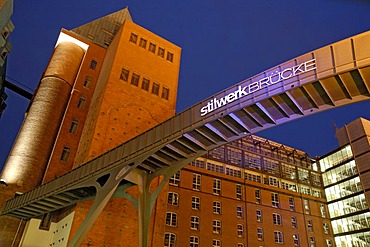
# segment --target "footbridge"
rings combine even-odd
[[[140,246],[147,246],[149,222],[154,203],[160,191],[172,175],[187,164],[198,157],[219,146],[268,128],[337,107],[370,99],[370,32],[366,32],[316,50],[290,60],[243,81],[187,109],[155,127],[69,172],[51,181],[7,201],[2,214],[28,220],[87,199],[95,200],[85,220],[68,246],[78,246],[110,198],[114,196],[127,197],[137,206],[139,217]],[[138,199],[125,195],[125,189],[134,185],[138,186]],[[151,181],[160,176],[162,179],[160,185],[151,193],[149,189]]]

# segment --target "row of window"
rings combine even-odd
[[[157,45],[153,42],[150,41],[149,43],[147,39],[146,39],[142,37],[139,38],[137,34],[133,33],[131,33],[129,41],[132,43],[136,44],[138,43],[139,47],[140,47],[146,50],[147,48],[148,47],[148,51],[162,58],[165,58],[165,56],[166,50],[162,47],[158,46],[158,50],[157,47]],[[173,62],[174,56],[173,52],[167,51],[166,58],[166,60],[170,62]],[[148,42],[149,44],[149,46],[148,46]]]
[[[129,79],[130,73],[129,69],[123,68],[122,69],[120,77],[121,80],[126,82],[130,82],[130,84],[134,86],[139,87],[139,83],[141,78],[141,89],[145,91],[149,91],[150,85],[151,83],[149,79],[145,77],[142,77],[142,80],[140,75],[136,73],[132,73],[130,78]],[[151,93],[158,96],[159,94],[160,88],[160,84],[156,82],[153,82],[151,86]],[[169,88],[164,86],[163,85],[161,94],[161,98],[168,100],[169,96]]]
[[[164,247],[175,247],[176,245],[176,234],[168,232],[166,232],[164,238]],[[188,246],[193,247],[199,247],[200,245],[199,237],[197,236],[190,236],[189,243],[190,245]],[[212,242],[212,247],[219,247],[223,246],[220,244],[222,244],[221,240],[215,239],[213,239]],[[242,243],[238,243],[237,247],[244,247],[244,244]]]

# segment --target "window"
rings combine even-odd
[[[330,232],[329,231],[329,227],[328,223],[323,223],[323,227],[324,231],[325,234],[329,234]]]
[[[151,93],[155,95],[158,95],[159,93],[159,84],[155,82],[154,82],[152,86],[152,92]]]
[[[190,247],[199,247],[199,238],[195,236],[190,236]]]
[[[167,52],[167,59],[168,61],[173,62],[173,58],[174,54],[170,52]]]
[[[133,73],[132,76],[131,80],[131,84],[135,86],[138,86],[140,77],[138,74]]]
[[[199,210],[200,210],[200,198],[198,197],[193,196],[192,199],[192,209]]]
[[[141,89],[142,89],[146,91],[150,90],[149,89],[150,84],[150,80],[146,78],[143,78]]]
[[[312,232],[313,231],[313,227],[312,220],[308,220],[307,223],[307,227],[308,231]]]
[[[263,229],[259,227],[257,229],[257,239],[259,240],[263,240]]]
[[[86,88],[91,88],[92,81],[92,77],[90,76],[86,76],[84,82],[83,86]]]
[[[272,206],[278,208],[279,208],[279,197],[278,193],[276,193],[272,192],[271,194]]]
[[[315,247],[316,246],[315,242],[315,238],[313,237],[308,238],[310,239],[309,242],[310,246],[309,244],[310,247]]]
[[[94,70],[95,70],[97,65],[97,61],[93,60],[92,60],[90,64],[90,68]]]
[[[332,247],[333,246],[331,240],[327,239],[326,240],[326,246],[328,247]]]
[[[142,38],[140,38],[140,41],[139,46],[145,49],[146,49],[147,41],[146,39]]]
[[[120,74],[120,79],[126,82],[128,82],[129,72],[130,71],[124,68],[122,68],[121,75]]]
[[[172,226],[176,227],[177,225],[177,214],[172,212],[167,212],[166,215],[166,225],[168,226]]]
[[[86,98],[83,96],[81,96],[78,101],[77,104],[77,108],[82,109],[86,108],[85,107],[86,102]]]
[[[191,230],[199,230],[199,222],[200,220],[198,216],[191,216]]]
[[[130,38],[130,42],[134,43],[135,45],[137,42],[138,35],[137,35],[133,33],[131,33]]]
[[[274,231],[274,237],[275,243],[283,243],[283,233],[279,231]]]
[[[217,220],[213,220],[213,233],[217,234],[221,234],[221,221]]]
[[[239,243],[238,242],[237,247],[244,247],[244,244],[243,243]]]
[[[10,31],[7,27],[6,28],[5,26],[2,30],[1,34],[4,39],[7,39],[8,35],[9,37]]]
[[[260,204],[261,202],[261,197],[260,190],[258,189],[255,190],[255,195],[256,203]]]
[[[242,206],[238,206],[236,207],[237,213],[237,218],[243,218],[243,207]]]
[[[158,52],[158,56],[162,57],[163,58],[164,58],[164,54],[165,52],[164,48],[159,47]]]
[[[326,214],[325,205],[324,204],[320,204],[320,210],[322,218],[326,218]]]
[[[242,198],[242,186],[239,184],[237,184],[236,187],[236,198],[239,200],[243,199]]]
[[[193,190],[200,190],[201,184],[201,175],[199,174],[195,174],[194,172],[193,177],[193,182],[192,186]]]
[[[282,222],[281,215],[276,213],[273,213],[273,224],[276,225],[282,225]]]
[[[75,119],[73,120],[72,121],[69,129],[69,133],[75,134],[76,133],[78,129],[79,121]]]
[[[244,233],[243,226],[242,224],[238,224],[237,227],[237,234],[239,238],[243,237]]]
[[[169,232],[165,233],[164,238],[164,247],[175,247],[176,241],[176,235],[173,233],[167,233]]]
[[[162,96],[160,96],[164,99],[168,100],[169,96],[169,88],[165,87],[163,87],[162,90]]]
[[[153,53],[155,53],[156,49],[156,44],[150,42],[149,47],[149,51]]]
[[[289,201],[290,211],[295,211],[295,207],[294,198],[293,197],[289,197]]]
[[[71,149],[69,148],[71,147],[64,146],[63,151],[62,149],[62,153],[60,159],[62,161],[67,162],[69,158]]]
[[[178,186],[180,182],[180,170],[178,171],[170,178],[169,183],[171,185]]]
[[[213,247],[221,247],[221,241],[216,239],[213,239]]]
[[[217,201],[214,201],[213,204],[213,213],[216,214],[221,214],[221,202]]]
[[[221,180],[219,179],[214,179],[213,188],[213,194],[218,195],[222,194],[221,193]]]
[[[260,210],[256,210],[256,218],[257,222],[262,222],[262,211]]]
[[[295,229],[296,229],[298,225],[297,226],[297,221],[296,217],[291,217],[292,228]]]
[[[293,240],[294,246],[299,246],[300,245],[299,242],[299,235],[297,234],[293,234]]]
[[[168,192],[167,197],[167,204],[175,206],[178,206],[179,196],[177,193],[173,192]]]
[[[307,199],[303,199],[304,208],[305,212],[305,214],[310,214],[310,212],[309,201]]]

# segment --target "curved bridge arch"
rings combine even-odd
[[[147,229],[151,206],[158,192],[151,194],[145,190],[153,179],[159,176],[164,176],[163,185],[170,176],[194,159],[219,146],[257,132],[277,125],[336,107],[370,99],[370,32],[366,32],[316,50],[283,63],[235,85],[191,107],[144,133],[71,171],[64,175],[10,200],[6,204],[2,214],[25,219],[30,219],[84,199],[80,197],[71,197],[68,203],[61,199],[66,192],[97,179],[107,173],[126,168],[131,172],[118,178],[110,176],[107,182],[114,189],[124,181],[138,185],[140,191],[138,201],[139,214],[144,215],[139,224],[145,225],[143,229]],[[146,236],[141,236],[141,246],[146,246]]]

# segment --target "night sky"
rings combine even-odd
[[[101,0],[49,1],[44,0],[32,1],[19,1],[15,0],[12,20],[16,28],[10,37],[13,49],[8,58],[7,76],[10,81],[30,91],[35,89],[47,64],[61,28],[71,29],[128,6],[134,22],[181,47],[182,51],[177,110],[179,112],[214,94],[243,80],[281,63],[334,42],[370,30],[370,1],[360,0],[314,0],[308,1],[286,0],[235,0],[231,1],[207,0],[198,0],[176,1],[172,0],[144,1]],[[257,134],[274,141],[305,151],[312,157],[326,153],[338,147],[334,132],[334,125],[340,127],[359,117],[370,118],[370,100],[324,112],[272,128]],[[4,164],[23,119],[29,101],[7,89],[7,107],[0,120],[0,167]]]

